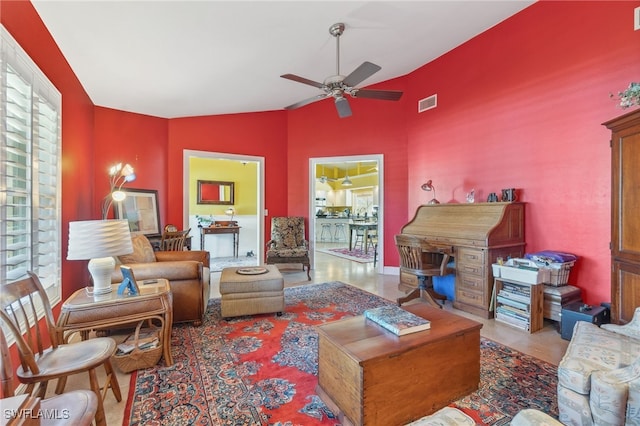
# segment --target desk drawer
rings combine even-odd
[[[474,306],[481,308],[483,308],[485,304],[484,301],[483,293],[479,293],[472,290],[457,288],[456,291],[456,302]]]
[[[479,265],[481,266],[485,264],[485,250],[466,248],[468,247],[461,247],[457,249],[456,258],[456,263],[458,269],[460,266],[475,265]]]
[[[485,272],[485,265],[461,263],[456,265],[456,273],[475,275],[480,277],[484,276]]]
[[[472,291],[477,293],[484,294],[485,290],[485,285],[484,277],[472,275],[473,274],[458,273],[456,279],[456,285],[458,289],[468,291]]]

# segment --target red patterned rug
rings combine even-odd
[[[182,425],[339,425],[337,419],[314,392],[317,382],[317,336],[314,325],[362,313],[364,309],[391,303],[377,296],[340,282],[333,282],[285,289],[286,311],[282,316],[266,315],[239,318],[227,321],[220,319],[220,299],[210,301],[204,324],[200,327],[180,325],[173,327],[172,342],[174,366],[167,368],[161,365],[132,374],[123,424]],[[518,352],[486,339],[481,340],[481,383],[478,391],[452,404],[471,415],[479,424],[506,425],[514,414],[524,408],[535,408],[557,416],[555,366]]]
[[[327,249],[320,249],[316,251],[328,254],[347,259],[362,263],[370,263],[374,261],[374,253],[371,249],[365,254],[363,250],[359,249],[350,250],[347,248],[331,248]]]

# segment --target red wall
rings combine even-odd
[[[519,188],[519,199],[526,202],[526,250],[530,252],[545,249],[563,250],[578,254],[580,259],[571,273],[570,282],[579,285],[590,304],[610,300],[610,134],[601,123],[623,113],[609,97],[640,77],[640,31],[633,31],[633,10],[640,2],[548,2],[538,3],[408,76],[407,132],[409,149],[408,213],[429,197],[419,189],[422,182],[432,178],[440,201],[464,202],[466,193],[475,187],[477,199],[486,200],[488,193],[511,187]],[[417,99],[438,93],[438,108],[421,114],[414,112]]]
[[[167,158],[168,136],[168,120],[150,116],[130,113],[102,107],[95,107],[95,146],[94,167],[95,171],[94,180],[96,191],[96,196],[93,204],[96,218],[101,217],[100,208],[103,198],[109,191],[109,181],[108,172],[110,167],[117,163],[130,164],[134,169],[136,176],[136,180],[126,184],[125,188],[148,189],[158,190],[158,202],[160,210],[160,224],[168,224],[167,217],[168,196],[167,189],[167,175],[166,170],[170,167],[176,167],[173,160],[170,164]],[[115,213],[111,208],[110,217]]]

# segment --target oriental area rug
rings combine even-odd
[[[220,318],[220,299],[211,299],[203,326],[175,325],[172,334],[173,367],[164,367],[162,362],[154,367],[132,373],[129,394],[123,420],[124,425],[301,425],[339,425],[339,421],[316,394],[317,376],[317,335],[313,326],[362,313],[366,309],[392,303],[380,297],[341,282],[331,282],[285,289],[286,310],[281,317],[274,314],[239,317],[228,321]],[[517,412],[525,408],[535,408],[557,417],[556,392],[556,367],[547,363],[483,338],[481,342],[481,377],[479,390],[451,404],[469,414],[478,424],[506,425]]]
[[[370,263],[374,261],[374,252],[370,249],[366,254],[362,249],[358,249],[350,250],[347,248],[331,248],[327,249],[318,249],[317,251],[350,260],[362,263]]]

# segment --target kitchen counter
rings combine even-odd
[[[321,242],[321,241],[328,242],[348,242],[348,226],[350,222],[350,219],[346,217],[330,216],[326,217],[316,217],[315,222],[315,231],[316,241]],[[323,224],[327,225],[325,228],[325,234],[322,236]],[[341,225],[344,232],[340,232],[338,227],[335,225]],[[330,231],[330,238],[326,235]]]

